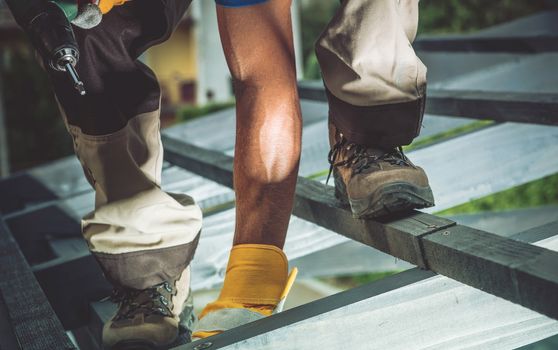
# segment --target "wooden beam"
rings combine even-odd
[[[299,217],[421,267],[429,268],[436,272],[530,308],[545,315],[558,319],[558,272],[555,268],[558,264],[558,253],[463,226],[456,226],[452,221],[416,211],[397,217],[386,218],[378,221],[353,219],[349,208],[342,205],[335,197],[332,188],[304,178],[298,178],[293,214]],[[228,186],[232,186],[232,166],[233,158],[218,152],[203,149],[163,135],[166,160],[209,179]],[[464,250],[459,250],[459,244],[465,244]],[[509,251],[517,252],[517,256],[509,255]],[[466,250],[470,245],[479,248]],[[490,255],[501,257],[492,259]]]
[[[558,125],[558,94],[531,92],[527,93],[488,91],[449,90],[430,88],[427,93],[426,113],[438,115],[461,117],[476,119],[486,119],[504,122],[515,122],[551,125]],[[328,101],[321,82],[312,81],[310,82],[299,82],[299,94],[301,98],[318,101]]]
[[[544,36],[528,37],[524,36],[506,37],[484,37],[462,36],[449,36],[445,37],[422,37],[417,39],[413,44],[415,51],[436,52],[461,52],[484,53],[511,53],[524,54],[548,52],[554,52],[558,51],[558,36]]]
[[[48,302],[23,255],[19,249],[18,245],[2,219],[0,217],[0,291],[11,321],[20,348],[24,350],[45,349],[76,349],[65,333],[65,331]]]
[[[553,251],[464,226],[457,225],[424,237],[422,241],[429,268],[438,273],[449,277],[484,291],[539,312],[558,320],[558,253]]]
[[[1,294],[0,295],[0,349],[18,349],[18,343],[16,335],[14,334],[14,330],[9,317],[9,311],[6,306]]]
[[[0,78],[0,178],[7,177],[10,173],[9,150],[9,146],[7,134],[7,129],[5,109],[4,102],[4,91],[3,82]],[[3,71],[3,58],[0,54],[0,71]]]
[[[429,89],[427,95],[426,112],[431,114],[446,115],[479,119],[487,119],[504,122],[514,122],[553,125],[558,125],[558,94],[529,92],[525,93],[498,92],[486,91],[469,91],[434,89]]]
[[[340,343],[328,343],[328,347],[337,347],[345,345],[348,340],[338,336],[336,331],[345,325],[339,321],[344,319],[340,314],[344,314],[347,318],[357,317],[367,311],[373,312],[375,307],[372,301],[375,297],[391,292],[396,292],[399,288],[408,287],[405,297],[401,296],[393,305],[385,305],[386,309],[393,306],[393,310],[401,311],[401,307],[397,307],[397,302],[404,303],[412,302],[411,298],[417,298],[414,307],[421,303],[427,303],[426,307],[434,307],[432,301],[425,300],[425,295],[418,292],[411,293],[409,289],[411,284],[415,284],[435,276],[434,272],[417,269],[412,269],[401,273],[288,310],[278,314],[228,331],[216,336],[181,346],[173,350],[220,349],[252,349],[271,348],[279,342],[284,341],[286,334],[293,333],[299,335],[318,321],[320,325],[313,328],[327,329],[328,334],[326,342],[331,341]],[[512,236],[513,239],[531,243],[555,236],[558,232],[554,232],[548,229],[548,224]],[[379,328],[378,323],[383,323],[387,321],[370,317],[365,315],[360,325],[361,329],[354,329],[356,335],[365,338],[367,334],[362,329],[371,330]],[[482,318],[484,320],[492,320],[491,327],[500,328],[502,324],[497,324],[498,315],[493,315],[492,319]],[[397,323],[397,317],[409,317],[409,313],[393,315],[393,322]],[[493,339],[493,334],[485,334],[484,339],[478,338],[479,344],[482,340]],[[431,291],[442,297],[447,290]],[[505,313],[507,320],[513,319],[518,315]],[[459,334],[455,334],[454,341],[463,341]],[[440,280],[437,285],[448,285],[447,281]],[[470,307],[478,308],[472,312],[478,312],[479,306],[478,302]],[[477,300],[483,294],[475,295],[469,299]],[[437,316],[442,315],[441,310],[432,310]],[[355,303],[359,303],[359,312],[355,313]],[[458,295],[450,294],[449,298],[457,300]],[[289,343],[293,344],[300,339],[292,338]],[[516,323],[525,323],[525,319],[517,319]],[[465,291],[460,290],[460,298],[464,297]],[[369,311],[364,305],[370,301]],[[417,329],[411,329],[409,333],[415,333]],[[464,329],[465,333],[469,334],[470,329]],[[533,327],[535,323],[531,322],[529,326]],[[478,323],[476,318],[471,322]],[[352,344],[351,348],[359,348]],[[337,312],[334,317],[331,312]],[[301,326],[300,331],[295,328]],[[452,332],[451,328],[445,332]],[[414,288],[421,289],[420,285]]]
[[[334,196],[333,187],[323,185],[318,182],[299,177],[297,184],[293,214],[301,218],[314,223],[352,239],[368,245],[422,267],[426,266],[422,256],[419,238],[437,230],[454,225],[453,221],[414,211],[403,217],[396,217],[382,221],[354,220],[348,208],[343,206]],[[165,158],[168,162],[181,167],[213,181],[232,188],[232,166],[233,158],[222,153],[187,144],[179,140],[163,135],[163,141],[165,148]]]

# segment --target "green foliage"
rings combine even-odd
[[[321,79],[321,74],[319,64],[316,56],[314,52],[311,52],[307,58],[306,57],[304,72],[304,79],[311,80],[317,80]]]
[[[219,103],[211,103],[201,107],[197,106],[185,106],[180,109],[177,114],[177,122],[182,122],[194,119],[205,115],[225,109],[233,107],[235,104],[234,100],[229,102]]]
[[[544,0],[519,1],[515,0],[496,0],[492,1],[480,0],[426,0],[420,2],[420,16],[418,34],[438,34],[471,32],[525,16],[539,11],[555,9],[557,5],[556,1]],[[305,64],[305,79],[320,79],[319,70],[313,48],[314,43],[329,21],[333,16],[339,4],[339,0],[304,0],[301,9],[303,55]]]
[[[302,53],[304,60],[304,78],[312,80],[320,79],[321,75],[317,59],[314,52],[314,44],[328,23],[335,13],[339,5],[339,1],[335,0],[309,0],[302,2],[301,10],[302,34]]]
[[[405,151],[409,151],[425,147],[433,144],[448,140],[455,137],[469,133],[473,132],[491,125],[495,123],[490,120],[480,120],[475,122],[455,128],[421,139],[415,141],[410,145],[402,147]]]
[[[436,213],[438,215],[452,215],[466,213],[472,213],[486,211],[508,210],[512,209],[525,208],[548,205],[558,205],[558,173],[550,176],[509,189],[495,194],[471,201],[455,207]]]
[[[20,53],[15,53],[9,65],[0,73],[4,86],[7,131],[8,135],[9,154],[12,171],[16,171],[50,161],[73,153],[71,138],[67,133],[55,101],[47,75],[37,63],[33,57]]]
[[[505,22],[540,11],[553,8],[549,1],[541,0],[522,1],[512,0],[496,0],[492,1],[480,0],[429,0],[420,2],[420,11],[419,34],[458,33],[468,32],[484,28]]]
[[[386,271],[384,272],[380,272],[370,273],[351,275],[347,275],[331,277],[321,278],[322,281],[329,283],[343,289],[348,289],[356,287],[382,279],[400,272],[401,271]]]

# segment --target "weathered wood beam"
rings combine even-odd
[[[382,221],[354,220],[349,209],[345,207],[335,198],[332,187],[299,176],[297,184],[293,214],[297,216],[352,239],[368,245],[422,267],[426,266],[422,256],[419,238],[440,229],[454,225],[453,221],[414,211],[405,216]],[[232,166],[233,158],[222,153],[197,147],[167,136],[163,136],[163,141],[165,148],[165,158],[168,162],[181,167],[213,181],[232,188]]]
[[[0,295],[0,349],[18,349],[18,343],[16,335],[14,334],[14,330],[9,317],[9,311],[6,306],[4,302],[1,293]]]
[[[446,115],[479,119],[486,119],[504,122],[514,122],[553,125],[558,125],[558,94],[529,92],[529,93],[496,92],[486,91],[468,91],[433,89],[429,89],[427,93],[426,112],[431,114]]]
[[[7,129],[5,109],[4,102],[4,88],[2,80],[0,80],[0,178],[7,177],[10,173],[9,150],[9,145],[7,133]],[[0,57],[0,70],[3,70],[3,57]]]
[[[424,37],[418,38],[413,44],[414,49],[418,51],[435,52],[462,52],[485,53],[512,53],[523,54],[549,52],[554,52],[558,51],[558,37],[554,36],[538,36],[528,37],[524,36],[510,37],[484,37],[462,36],[449,36],[445,37]]]
[[[293,214],[328,229],[424,268],[429,268],[436,272],[530,308],[558,320],[558,253],[463,226],[455,226],[454,222],[445,219],[415,211],[410,212],[403,216],[375,221],[353,219],[349,208],[342,205],[335,197],[332,188],[304,178],[298,178]],[[232,186],[232,164],[233,158],[218,152],[203,149],[163,135],[163,142],[166,150],[165,157],[169,162],[224,185]]]
[[[427,93],[426,113],[438,115],[484,119],[506,122],[517,122],[550,125],[558,125],[558,94],[528,92],[530,93],[482,91],[449,90],[430,88]],[[321,82],[310,81],[312,82],[299,82],[299,94],[301,98],[318,101],[328,101]]]
[[[42,349],[75,349],[62,326],[48,302],[41,288],[12,235],[2,219],[0,217],[0,291],[17,339],[20,348],[25,350]]]
[[[366,302],[366,300],[424,280],[435,276],[434,272],[417,269],[412,269],[350,290],[349,290],[291,309],[265,319],[236,328],[216,336],[178,347],[173,350],[217,349],[221,348],[232,349],[249,349],[262,347],[262,343],[258,341],[257,337],[269,340],[265,343],[269,348],[287,333],[289,329],[285,330],[281,333],[269,333],[287,327],[314,323],[310,318],[319,316],[317,322],[323,322],[328,319],[327,314],[337,310],[350,316],[354,309],[352,305],[358,302]],[[531,243],[557,235],[558,231],[552,231],[551,227],[558,227],[558,222],[538,227],[512,236],[513,239]],[[381,320],[369,319],[370,324],[360,324],[367,329],[374,329]],[[340,318],[338,313],[335,318],[330,321],[332,326],[338,322]],[[346,340],[341,339],[340,342],[344,345]],[[341,344],[328,344],[335,347]],[[408,298],[402,302],[409,302]],[[340,339],[334,335],[333,339]],[[248,339],[252,341],[241,342]],[[297,339],[292,339],[293,344]],[[344,326],[338,324],[339,328]]]

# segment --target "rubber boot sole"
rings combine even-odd
[[[432,191],[429,186],[425,187],[416,186],[407,182],[394,182],[380,187],[369,196],[361,199],[350,199],[347,195],[345,185],[340,178],[335,180],[335,196],[344,204],[350,206],[354,218],[361,219],[372,219],[412,210],[430,207],[434,206],[434,200]]]

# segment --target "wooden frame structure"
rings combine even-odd
[[[238,328],[206,340],[178,346],[176,350],[199,350],[225,347],[235,348],[234,344],[331,311],[346,308],[353,304],[440,274],[558,320],[558,253],[529,243],[558,235],[558,222],[535,228],[508,238],[462,225],[447,219],[416,211],[378,220],[358,220],[353,218],[350,211],[335,198],[332,187],[301,177],[297,182],[294,215],[418,266],[412,269],[373,283],[331,296]],[[103,315],[92,307],[93,316],[86,315],[90,305],[82,301],[69,303],[74,309],[56,307],[58,316],[50,305],[57,306],[82,294],[92,299],[97,295],[103,295],[109,286],[102,279],[92,255],[79,255],[41,263],[30,268],[20,248],[4,222],[7,217],[0,217],[0,348],[41,349],[76,349],[63,329],[81,326],[88,321],[94,323],[95,332],[99,333]],[[558,94],[514,93],[429,89],[426,109],[428,113],[443,115],[549,125],[558,125]],[[557,52],[555,37],[464,37],[426,38],[417,41],[414,48],[432,52],[509,52],[516,53]],[[233,188],[233,158],[223,153],[199,147],[164,135],[165,158],[168,162],[226,186]],[[299,87],[300,98],[308,100],[327,101],[321,82],[302,82]],[[45,195],[44,202],[32,211],[50,216],[59,214],[53,199]],[[56,293],[57,298],[47,301],[46,295],[69,279],[79,288]],[[98,290],[85,290],[85,280],[94,281]],[[38,195],[40,189],[30,189],[30,197]]]
[[[449,220],[415,211],[401,217],[395,217],[378,221],[353,219],[349,208],[340,204],[333,194],[333,188],[305,178],[298,178],[293,214],[299,217],[421,267],[425,268],[524,306],[558,320],[558,269],[548,268],[558,265],[558,253],[542,248],[457,224]],[[200,148],[164,136],[165,157],[167,161],[226,186],[232,187],[232,157],[213,151]]]

